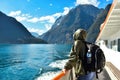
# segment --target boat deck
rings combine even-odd
[[[102,49],[104,52],[106,59],[106,63],[105,70],[98,76],[100,76],[100,80],[120,80],[120,62],[119,64],[120,58],[120,52],[114,51],[110,49],[109,49],[104,45],[100,45]],[[103,79],[104,76],[105,79]]]
[[[111,79],[112,80],[120,80],[120,72],[111,62],[107,62],[106,65],[108,68],[106,68],[107,72],[109,75]]]
[[[120,62],[119,64],[120,58],[120,52],[114,51],[110,49],[109,49],[104,45],[100,45],[100,46],[104,52],[106,59],[106,64],[104,70],[99,74],[98,75],[99,79],[98,80],[120,80]],[[75,78],[74,69],[73,69],[69,71],[65,74],[66,75],[62,74],[63,75],[65,76],[62,76],[59,80],[75,80]],[[52,79],[54,80],[58,80],[59,79]],[[96,78],[93,80],[97,80]]]

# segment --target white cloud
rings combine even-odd
[[[35,17],[32,18],[26,21],[33,23],[40,22],[41,22],[54,23],[55,21],[55,20],[54,16],[43,16],[39,18]]]
[[[41,35],[50,29],[51,29],[52,24],[45,24],[45,28],[47,29],[41,30],[43,29],[33,28],[29,28],[31,27],[27,28],[29,30],[27,31],[38,33],[40,35]]]
[[[76,0],[76,5],[83,4],[91,4],[97,7],[98,6],[100,2],[96,0]]]
[[[51,15],[52,16],[44,16],[40,17],[40,19],[38,20],[42,21],[46,21],[50,23],[54,23],[55,22],[55,18]]]
[[[61,13],[56,13],[51,16],[56,17],[57,17],[57,18],[61,16],[63,14]]]
[[[41,30],[36,28],[26,28],[31,32],[35,32],[39,34],[40,35],[45,32],[45,30]]]
[[[45,24],[46,29],[49,30],[51,29],[52,24]]]
[[[65,7],[64,6],[64,10],[63,15],[65,15],[69,13],[70,9],[71,8]]]
[[[57,18],[61,16],[61,15],[65,15],[68,14],[68,13],[70,9],[71,8],[65,7],[64,6],[64,10],[63,13],[56,13],[51,15],[45,16],[40,17],[39,20],[42,21],[46,21],[50,23],[54,23],[56,19]]]
[[[27,20],[27,17],[16,16],[15,18],[19,21],[23,21]]]
[[[11,11],[9,14],[9,16],[17,16],[21,14],[21,11],[19,10],[17,11]]]
[[[60,17],[62,14],[63,13],[56,13],[52,15],[50,15],[39,17],[34,17],[26,21],[33,23],[39,22],[43,22],[52,23],[53,24],[55,22],[56,18]]]
[[[63,13],[57,13],[50,15],[38,17],[33,17],[28,14],[23,14],[22,11],[18,10],[19,11],[11,11],[8,15],[13,17],[17,19],[19,21],[24,21],[33,23],[42,22],[46,22],[52,24],[54,23],[56,19],[62,15],[64,15],[68,14],[68,13],[70,9],[71,8],[65,7]],[[39,9],[40,9],[40,8],[39,7]]]
[[[27,22],[35,23],[39,21],[39,18],[34,17],[34,18],[27,20]]]
[[[32,17],[33,16],[31,16],[28,14],[21,14],[23,13],[19,10],[17,11],[11,11],[8,15],[13,17],[17,19],[19,21],[25,21]]]
[[[28,14],[21,14],[22,17],[32,18],[30,17],[33,17]]]
[[[70,9],[71,8],[65,7],[63,12],[61,12],[50,15],[38,17],[34,17],[28,14],[21,13],[23,12],[19,10],[17,11],[11,11],[8,15],[13,17],[17,19],[17,20],[21,22],[22,21],[33,23],[37,23],[38,22],[44,24],[44,26],[46,29],[46,31],[50,29],[52,25],[59,16],[60,18],[60,16],[68,14],[68,13]],[[29,31],[32,32],[36,32],[40,34],[44,33],[45,31],[37,29],[32,28],[28,28]]]
[[[57,18],[61,16],[61,15],[65,15],[68,14],[68,13],[70,9],[71,8],[65,7],[63,13],[56,13],[52,15],[44,16],[40,17],[38,21],[47,21],[49,23],[54,23],[56,19]]]

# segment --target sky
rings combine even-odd
[[[91,4],[99,8],[105,8],[107,4],[111,3],[114,1],[112,0],[0,0],[0,11],[6,14],[6,15],[14,17],[17,21],[21,22],[28,30],[28,31],[33,32],[35,32],[39,34],[40,35],[48,31],[52,26],[55,21],[58,17],[66,15],[70,10],[71,9],[75,7],[80,4]]]

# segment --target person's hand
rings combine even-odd
[[[62,70],[64,74],[68,71],[65,69]]]

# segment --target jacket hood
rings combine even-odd
[[[73,39],[76,40],[85,40],[87,33],[86,31],[82,29],[78,29],[73,35]]]

